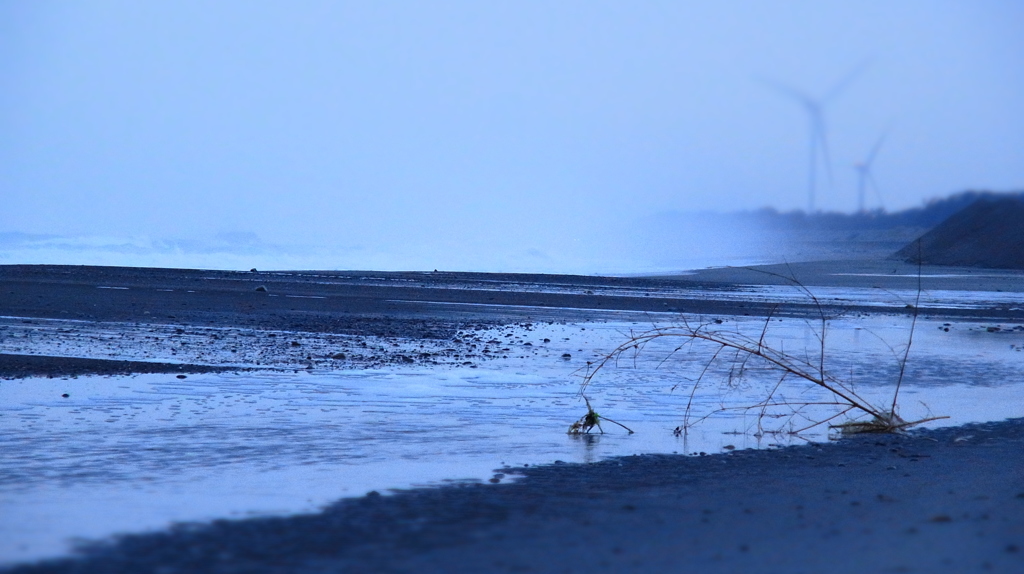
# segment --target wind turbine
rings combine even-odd
[[[883,144],[887,136],[887,131],[879,138],[871,149],[865,160],[854,165],[854,169],[858,172],[858,213],[865,213],[865,197],[867,186],[873,188],[879,200],[880,204],[883,202],[879,188],[871,172],[871,168],[872,164]]]
[[[836,98],[849,87],[871,62],[866,61],[855,68],[821,96],[816,98],[794,87],[771,80],[761,79],[762,83],[780,93],[793,99],[802,106],[808,117],[810,130],[809,149],[808,198],[808,213],[814,212],[815,208],[817,189],[817,169],[820,162],[824,165],[830,185],[833,179],[824,112],[825,105]]]

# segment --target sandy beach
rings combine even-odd
[[[1024,567],[1024,419],[758,450],[739,449],[705,456],[647,455],[594,462],[497,469],[489,482],[463,483],[342,499],[320,513],[200,523],[85,546],[75,555],[32,564],[7,564],[8,572],[634,572],[700,570],[710,572],[1020,572]],[[0,353],[0,378],[71,377],[91,374],[235,372],[241,369],[324,372],[411,364],[431,368],[484,365],[516,352],[527,358],[543,351],[539,345],[503,349],[466,335],[476,329],[510,326],[529,331],[535,323],[582,324],[603,319],[681,313],[703,316],[797,317],[879,315],[908,316],[914,311],[897,297],[883,304],[822,296],[818,304],[796,297],[773,298],[785,275],[815,290],[853,286],[891,293],[922,290],[935,300],[920,313],[934,320],[971,321],[1010,331],[1024,321],[1022,272],[914,266],[885,261],[801,264],[760,269],[713,269],[680,276],[622,278],[430,272],[421,273],[210,271],[47,266],[0,266],[0,334],[15,352]],[[121,335],[115,348],[85,356],[74,349],[100,349],[96,327],[116,325]],[[153,346],[176,349],[173,361],[143,360]],[[943,303],[977,291],[988,294],[968,305]],[[376,349],[358,345],[366,335],[384,341]],[[44,349],[67,349],[67,354],[43,354]]]

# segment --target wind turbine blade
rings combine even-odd
[[[876,142],[870,151],[867,157],[863,164],[869,168],[883,145],[885,141],[887,136],[887,132],[885,132]]]
[[[813,100],[809,95],[793,87],[774,80],[758,77],[754,79],[769,89],[788,97],[797,100],[806,106],[812,104]]]
[[[869,67],[872,61],[871,59],[866,59],[856,67],[829,90],[820,98],[819,102],[824,103],[839,96],[843,92]]]

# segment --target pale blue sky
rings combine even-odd
[[[856,207],[855,165],[887,128],[890,133],[873,167],[887,208],[898,209],[964,189],[1024,189],[1024,2],[973,1],[496,2],[24,1],[0,0],[0,232],[47,233],[182,238],[251,231],[269,243],[303,242],[397,250],[436,243],[441,250],[488,243],[513,251],[546,250],[658,212],[807,207],[808,137],[807,115],[799,105],[758,80],[769,79],[820,96],[864,61],[869,66],[825,108],[835,181],[822,180],[817,203],[823,209],[851,211]]]

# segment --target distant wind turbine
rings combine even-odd
[[[824,106],[844,92],[871,62],[866,61],[855,68],[821,96],[816,98],[794,87],[771,80],[761,79],[762,83],[780,93],[797,101],[804,109],[808,116],[810,131],[808,193],[808,212],[815,211],[817,188],[817,169],[820,162],[824,165],[830,185],[833,179],[824,112]]]
[[[854,165],[854,169],[858,172],[858,210],[861,214],[865,212],[865,197],[866,191],[869,186],[874,190],[880,204],[884,203],[883,202],[879,188],[871,172],[871,167],[886,138],[887,133],[883,133],[871,149],[865,160]]]

